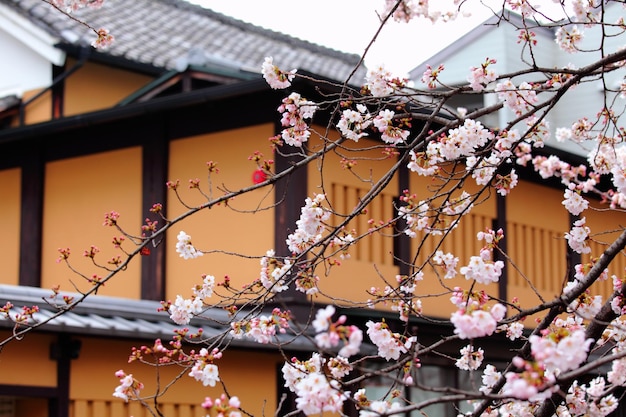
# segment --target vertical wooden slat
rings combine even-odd
[[[191,406],[186,404],[180,404],[178,407],[178,416],[176,417],[195,417],[193,415]]]
[[[515,244],[512,253],[512,259],[516,264],[517,268],[521,271],[516,271],[514,275],[515,277],[515,285],[525,287],[525,281],[520,273],[524,273],[525,266],[523,263],[524,259],[523,254],[524,244],[523,227],[518,223],[514,223],[514,230]]]
[[[345,209],[344,213],[347,214],[353,210],[357,200],[357,192],[356,188],[352,187],[345,187]],[[357,260],[362,260],[364,255],[363,241],[361,240],[358,245],[355,245],[354,255]],[[362,233],[359,222],[359,215],[351,223],[355,229],[358,236]]]
[[[79,399],[81,400],[74,400],[73,403],[73,413],[72,417],[91,417],[91,413],[89,412],[89,408],[86,400]]]
[[[118,401],[114,400],[110,403],[110,416],[125,416],[127,415],[126,410],[126,404],[121,400]],[[77,415],[73,417],[80,417]]]
[[[93,411],[92,416],[95,417],[109,417],[113,414],[111,414],[109,408],[110,402],[108,401],[96,400],[94,401],[93,402]]]
[[[129,416],[138,417],[143,417],[145,414],[145,408],[138,402],[133,401],[128,403],[128,409],[127,411]],[[77,416],[75,417],[79,417],[81,416]]]
[[[384,237],[383,240],[383,247],[382,245],[383,257],[389,265],[393,265],[393,238],[390,238],[391,233],[391,229],[387,228],[382,231]],[[390,194],[385,194],[383,204],[383,221],[388,222],[393,216],[393,198]]]

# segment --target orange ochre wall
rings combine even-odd
[[[427,264],[428,257],[437,251],[454,254],[458,259],[457,272],[462,265],[467,265],[471,257],[478,255],[484,243],[477,240],[477,233],[493,227],[493,221],[496,217],[496,197],[488,191],[480,194],[481,188],[469,177],[463,183],[462,190],[466,191],[474,201],[471,210],[461,217],[456,227],[449,231],[448,235],[442,234],[426,234],[422,232],[417,232],[417,236],[411,239],[411,255],[414,259],[415,266],[423,266],[424,280],[417,282],[416,293],[420,298],[424,315],[428,316],[447,317],[457,308],[449,301],[451,288],[459,287],[467,290],[472,283],[468,281],[460,274],[450,279],[444,278],[445,272],[441,266],[431,266]],[[412,172],[409,177],[409,192],[417,196],[417,200],[427,200],[434,190],[441,189],[440,193],[451,192],[450,199],[461,198],[462,192],[454,187],[458,187],[458,181],[466,175],[463,166],[456,168],[454,179],[447,184],[442,183],[438,178],[420,176]],[[486,284],[475,283],[474,290],[483,290],[497,297],[497,284]],[[440,216],[446,225],[457,217]],[[442,198],[430,204],[436,206],[443,203]]]
[[[66,79],[65,84],[64,111],[65,116],[69,116],[112,107],[128,96],[152,81],[153,77],[147,76],[124,70],[94,63],[86,63],[83,67]],[[66,67],[70,68],[74,63],[70,61]]]
[[[508,297],[518,297],[521,305],[527,307],[540,302],[539,294],[547,299],[551,299],[560,292],[566,278],[566,258],[567,244],[563,234],[569,230],[569,215],[561,203],[563,199],[563,191],[527,182],[521,182],[506,198],[507,216],[507,238],[508,254],[515,266],[508,266]]]
[[[355,302],[360,303],[372,298],[366,291],[373,287],[384,288],[385,284],[381,277],[387,280],[393,280],[398,273],[398,269],[393,262],[393,240],[391,236],[392,229],[384,228],[378,232],[367,233],[374,226],[392,219],[394,215],[393,201],[397,196],[398,184],[396,175],[384,187],[381,193],[367,206],[365,211],[346,225],[345,231],[358,235],[368,234],[348,250],[349,258],[341,259],[338,254],[332,258],[340,263],[329,267],[329,264],[317,266],[316,273],[320,279],[318,283],[321,295],[315,300],[328,302],[334,300],[334,304],[350,306]],[[344,141],[340,148],[327,153],[323,160],[315,161],[308,166],[308,197],[312,199],[315,194],[325,194],[328,201],[324,205],[335,212],[330,221],[333,225],[337,225],[343,221],[343,216],[351,213],[361,198],[367,194],[372,188],[395,163],[395,157],[388,158],[383,155],[384,146],[372,140],[361,138],[357,145],[351,141]],[[324,145],[322,139],[314,133],[308,143],[310,152],[319,151]],[[357,161],[351,169],[345,169],[341,159]],[[336,139],[336,133],[331,139]],[[298,203],[303,206],[304,201]],[[295,223],[291,230],[295,229]]]
[[[0,277],[0,283],[5,284],[17,285],[19,280],[19,264],[20,230],[21,184],[21,169],[16,168],[0,171],[0,200],[3,202],[0,205],[0,227],[2,239],[0,239],[0,259],[2,259],[2,273]]]
[[[27,336],[20,340],[13,340],[6,344],[2,349],[0,356],[0,384],[5,385],[24,385],[50,387],[56,387],[56,362],[50,359],[50,345],[55,340],[55,336],[50,334],[29,333]],[[4,340],[11,334],[3,329],[0,333],[0,340]]]
[[[113,228],[103,226],[105,213],[116,211],[120,213],[119,224],[130,234],[139,235],[141,223],[141,192],[142,177],[141,148],[135,147],[46,163],[43,220],[42,257],[42,267],[41,288],[50,288],[60,285],[62,290],[75,291],[74,286],[83,291],[89,289],[91,284],[71,271],[63,262],[57,262],[60,248],[70,248],[71,254],[69,260],[74,268],[89,278],[94,274],[104,277],[107,272],[96,266],[82,254],[94,244],[101,251],[95,259],[101,264],[107,266],[107,261],[119,254],[124,260],[124,254],[111,243],[114,236],[121,236],[120,232]],[[99,294],[132,298],[140,298],[140,263],[135,260],[128,268],[108,282],[99,290]],[[126,242],[129,251],[135,249],[130,242]]]
[[[138,73],[89,62],[65,79],[64,96],[64,116],[69,116],[109,108],[115,105],[128,96],[152,81],[153,77],[142,75]],[[44,122],[51,119],[52,111],[52,100],[50,92],[46,92],[26,106],[25,123],[30,124]],[[24,93],[23,99],[24,103],[42,91],[40,90],[32,90]],[[69,59],[65,67],[69,69],[75,64],[75,60]]]
[[[159,399],[161,410],[166,417],[194,417],[205,414],[201,404],[207,396],[215,398],[225,392],[220,382],[214,387],[206,387],[186,374],[190,372],[177,365],[156,368],[135,362],[127,363],[132,348],[147,343],[138,341],[73,336],[82,342],[79,357],[71,360],[70,389],[71,417],[123,416],[146,417],[152,415],[136,401],[127,403],[112,395],[120,380],[114,375],[119,368],[132,375],[146,386],[141,393],[145,397],[153,396],[156,392],[158,374],[161,392],[166,391]],[[242,408],[256,416],[275,410],[277,405],[278,369],[283,360],[279,353],[260,350],[239,350],[230,348],[216,363],[219,369],[219,377],[229,394],[240,398]],[[53,334],[30,333],[24,339],[7,343],[0,356],[0,384],[45,387],[56,387],[56,361],[50,359],[49,348],[56,338]],[[166,386],[182,373],[180,380],[166,390]],[[3,339],[9,333],[2,331],[0,335]],[[153,406],[153,400],[148,398],[147,402]]]
[[[216,398],[225,392],[220,383],[213,387],[206,387],[188,375],[189,371],[175,365],[156,368],[143,364],[126,362],[132,347],[138,347],[146,342],[137,342],[84,337],[82,341],[81,355],[78,359],[72,361],[72,371],[70,393],[73,405],[72,417],[94,417],[100,415],[146,417],[151,415],[135,401],[125,405],[123,400],[113,397],[112,394],[119,381],[114,374],[118,369],[122,369],[143,383],[145,387],[141,395],[148,396],[154,395],[157,387],[156,382],[158,373],[161,391],[182,372],[180,380],[170,387],[159,400],[163,414],[169,417],[203,416],[205,411],[200,406],[206,397]],[[277,369],[282,360],[281,356],[277,353],[249,350],[239,350],[230,348],[216,363],[219,369],[219,376],[230,395],[239,397],[242,408],[257,416],[263,415],[263,411],[272,413],[276,407]],[[152,398],[146,401],[152,405]]]
[[[274,246],[274,193],[272,188],[267,187],[235,198],[224,204],[207,209],[183,221],[169,231],[166,261],[166,299],[173,299],[179,294],[188,298],[192,287],[201,282],[201,274],[215,275],[216,282],[222,282],[226,274],[231,280],[231,286],[239,288],[259,278],[260,271],[259,258]],[[268,159],[273,159],[267,139],[273,135],[273,124],[265,124],[176,140],[170,143],[169,177],[171,181],[180,180],[179,193],[184,203],[195,208],[208,200],[197,190],[189,188],[189,179],[200,179],[202,191],[210,197],[217,197],[225,194],[226,190],[235,191],[252,185],[252,174],[257,168],[255,163],[247,160],[257,149]],[[193,246],[204,251],[221,251],[206,253],[202,258],[183,260],[175,250],[176,238],[181,230],[191,236]],[[168,216],[174,218],[187,210],[176,198],[173,192],[168,193]],[[207,164],[210,160],[216,163],[220,173],[210,175],[210,185],[207,184]]]
[[[598,258],[613,242],[621,233],[622,229],[626,224],[626,213],[618,211],[608,211],[606,206],[597,201],[590,201],[590,208],[586,210],[580,215],[586,219],[585,223],[590,229],[592,235],[590,245],[592,252],[588,255],[583,256],[583,262],[590,262],[590,256]],[[591,287],[592,295],[598,294],[602,294],[605,298],[613,292],[613,283],[610,276],[614,274],[621,278],[626,277],[626,254],[622,250],[610,264],[609,269],[609,279],[597,282]]]

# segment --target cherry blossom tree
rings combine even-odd
[[[179,216],[145,224],[139,237],[127,231],[118,212],[107,213],[104,224],[124,236],[122,255],[88,291],[59,309],[59,316],[89,296],[173,229],[178,230],[175,252],[190,262],[201,262],[206,250],[194,244],[192,238],[203,231],[184,229],[187,219],[240,195],[267,188],[313,165],[341,163],[347,175],[358,176],[366,190],[347,211],[338,207],[321,178],[319,192],[307,197],[283,247],[256,254],[235,254],[259,259],[259,278],[238,289],[207,273],[189,293],[162,303],[163,312],[183,328],[193,319],[206,319],[209,309],[223,308],[229,312],[229,330],[210,338],[181,329],[167,345],[159,341],[132,351],[131,360],[181,367],[182,373],[211,388],[220,383],[220,359],[228,354],[229,340],[246,339],[285,351],[296,336],[309,340],[315,350],[308,357],[286,358],[282,371],[286,387],[295,397],[295,411],[310,415],[356,409],[362,417],[405,413],[443,402],[468,405],[457,413],[475,416],[606,416],[616,409],[626,381],[626,285],[622,271],[609,272],[626,245],[624,225],[614,222],[612,230],[592,230],[584,216],[591,211],[603,211],[607,217],[626,209],[626,161],[624,119],[626,93],[624,49],[611,50],[605,45],[608,37],[626,40],[624,20],[608,21],[608,7],[624,7],[623,1],[553,1],[562,14],[556,18],[527,0],[507,0],[491,6],[499,25],[514,25],[524,52],[524,70],[499,74],[496,59],[478,56],[463,85],[445,84],[446,63],[432,63],[415,83],[379,67],[370,70],[365,81],[350,79],[343,83],[315,80],[295,69],[283,69],[270,56],[259,66],[271,89],[286,90],[282,103],[276,103],[282,134],[269,139],[274,153],[293,162],[281,171],[257,152],[251,157],[263,174],[254,185],[237,191],[205,192],[208,185],[196,180],[190,186],[206,197],[202,206],[187,206],[178,181],[168,183],[171,195],[189,208]],[[489,227],[476,233],[477,250],[465,260],[445,248],[475,209],[490,199],[505,198],[516,192],[522,170],[562,188],[562,209],[572,221],[561,237],[577,261],[565,277],[549,277],[564,284],[551,300],[538,294],[534,305],[522,305],[513,297],[502,298],[496,287],[507,268],[516,269],[517,261],[505,251],[506,231]],[[356,280],[349,284],[367,300],[338,298],[319,289],[324,279],[352,279],[341,275],[342,264],[371,236],[410,240],[408,257],[395,256],[402,274],[387,276],[371,264],[379,286],[361,288]],[[391,20],[413,24],[416,20],[453,21],[482,2],[456,0],[448,10],[417,0],[384,0],[380,13],[381,28]],[[603,98],[595,119],[574,119],[553,127],[546,121],[568,91],[591,81],[601,86]],[[401,173],[426,180],[427,186],[403,191],[390,218],[370,218],[367,230],[353,230],[354,220],[366,213]],[[432,386],[419,381],[421,359],[436,354],[477,381],[471,388]],[[566,53],[591,57],[582,65],[540,66],[535,54],[545,47],[534,33],[542,28],[552,29],[557,46]],[[246,411],[234,391],[197,401],[219,415],[239,416]],[[127,401],[144,400],[153,394],[142,392],[143,384],[122,370],[115,374],[121,380],[113,395]],[[551,139],[569,143],[587,158],[584,165],[573,164],[543,150]],[[300,76],[334,91],[308,99],[292,87]],[[296,316],[280,299],[285,293],[300,293],[313,313]],[[435,340],[422,338],[416,319],[449,326],[450,332]],[[15,339],[42,324],[29,321],[36,309],[25,307],[22,315],[9,317],[16,322]],[[473,109],[453,108],[454,98],[480,95],[491,97],[490,104]],[[390,311],[394,319],[381,320],[376,313],[361,324],[344,310]],[[490,363],[491,338],[510,345],[504,362]],[[384,172],[362,177],[354,167],[391,160]],[[381,397],[367,390],[368,379],[385,376],[388,388]],[[430,298],[449,305],[449,315],[443,319],[426,307]],[[417,401],[403,397],[405,386],[436,394]],[[580,46],[587,30],[603,34],[594,48]],[[501,112],[508,115],[502,125],[490,126],[480,118]],[[594,292],[594,283],[609,280],[614,290],[603,297]],[[216,163],[208,163],[209,181],[220,176]],[[64,2],[52,2],[67,11],[85,2]],[[59,257],[72,268],[70,249],[63,249]],[[429,279],[437,289],[424,294],[420,289]],[[95,260],[98,251],[94,247],[84,255]],[[521,25],[511,19],[510,11],[519,13]],[[156,202],[152,212],[162,215],[163,207]],[[532,288],[534,276],[525,276]],[[8,315],[9,304],[0,311]]]

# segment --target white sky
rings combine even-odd
[[[343,51],[362,54],[378,28],[379,18],[376,11],[382,9],[385,0],[192,0],[188,0],[216,11],[250,23]],[[468,17],[459,17],[455,22],[433,25],[430,21],[421,19],[407,23],[392,23],[383,29],[376,43],[366,57],[366,65],[371,66],[382,64],[397,75],[403,75],[482,22],[492,14],[485,7],[480,7]],[[431,0],[430,7],[444,7],[452,2],[448,0]]]

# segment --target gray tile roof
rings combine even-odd
[[[246,23],[180,0],[106,0],[103,7],[96,10],[88,8],[77,11],[74,15],[96,28],[105,27],[115,36],[116,42],[104,53],[133,62],[165,69],[182,69],[191,55],[205,57],[210,61],[229,62],[238,67],[258,71],[265,56],[273,56],[275,64],[285,69],[297,68],[336,80],[343,81],[351,72],[360,59],[357,55],[344,53]],[[88,45],[96,38],[88,28],[52,9],[50,5],[40,0],[0,0],[3,4],[7,4],[65,44],[77,46]],[[352,83],[361,83],[365,70],[362,66]]]
[[[228,313],[222,309],[213,308],[206,311],[201,319],[194,319],[188,326],[179,326],[170,320],[167,313],[157,311],[161,304],[155,301],[129,299],[92,295],[72,309],[44,324],[39,330],[84,335],[151,340],[157,338],[170,340],[174,334],[174,330],[186,327],[194,334],[202,327],[204,337],[208,338],[220,335],[230,329]],[[23,306],[31,307],[36,305],[41,310],[33,315],[34,321],[42,321],[51,317],[58,311],[51,305],[50,298],[52,291],[40,288],[0,284],[0,308],[9,300],[14,306],[9,312],[13,316],[21,312]],[[292,334],[280,334],[276,336],[285,349],[309,351],[313,349],[313,345],[308,338],[302,336],[296,337]],[[262,345],[247,339],[231,339],[233,346],[273,349],[274,344]],[[12,328],[14,323],[0,313],[0,328]],[[78,297],[79,294],[63,292],[63,295]],[[59,296],[57,303],[64,304]]]

